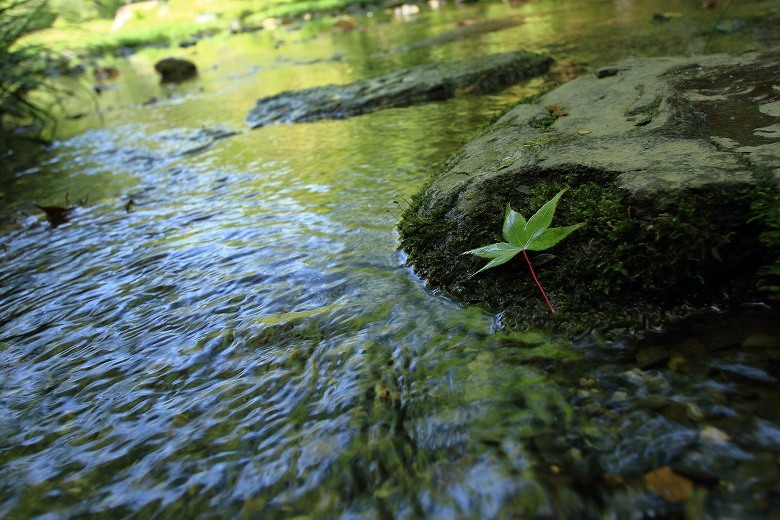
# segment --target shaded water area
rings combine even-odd
[[[121,74],[96,102],[68,108],[87,115],[60,125],[60,137],[34,167],[3,173],[3,235],[0,241],[0,517],[279,518],[285,517],[584,518],[617,517],[762,518],[780,514],[780,413],[776,372],[780,354],[777,312],[757,303],[725,313],[704,311],[667,330],[636,334],[618,328],[568,339],[537,330],[502,333],[498,317],[430,293],[405,265],[397,246],[396,215],[436,167],[496,112],[560,79],[561,70],[489,96],[470,96],[340,120],[248,130],[243,120],[256,99],[285,90],[353,81],[429,61],[478,56],[520,48],[553,55],[571,71],[596,67],[629,55],[679,54],[701,48],[718,14],[698,8],[686,13],[678,2],[542,1],[516,4],[488,3],[423,10],[414,20],[399,20],[378,13],[360,29],[346,33],[313,23],[302,28],[206,39],[189,49],[149,49],[113,62]],[[189,57],[200,66],[200,78],[174,88],[158,85],[152,64],[170,54]],[[762,44],[758,25],[741,34],[718,34],[709,48],[740,50]],[[63,205],[68,192],[71,201],[90,199],[54,229],[31,204]],[[667,23],[653,23],[654,12],[672,12]]]

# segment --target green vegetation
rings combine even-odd
[[[44,2],[37,0],[0,0],[0,145],[5,146],[13,130],[25,124],[38,130],[50,121],[50,115],[46,107],[34,99],[35,91],[54,90],[49,81],[53,71],[63,66],[63,61],[40,45],[28,44],[21,42],[24,37],[37,30],[50,19],[50,14],[46,11]]]
[[[266,19],[285,21],[306,15],[338,14],[354,5],[365,6],[365,2],[358,0],[230,0],[208,3],[196,3],[189,0],[171,0],[158,4],[146,1],[143,8],[127,8],[127,15],[120,23],[114,24],[114,17],[117,10],[125,4],[122,0],[51,0],[51,10],[58,18],[53,27],[37,36],[36,41],[51,48],[64,49],[82,49],[101,52],[113,50],[122,47],[135,47],[154,44],[177,44],[196,38],[220,32],[227,32],[234,23],[257,27]]]
[[[52,12],[61,17],[66,21],[70,23],[76,23],[99,18],[109,19],[113,18],[118,8],[127,3],[125,0],[48,0],[49,7]]]
[[[548,187],[540,187],[539,198],[553,190],[556,185],[573,183],[572,197],[563,214],[565,218],[587,219],[590,223],[587,232],[580,234],[573,249],[578,253],[563,269],[568,277],[578,273],[590,273],[580,277],[581,290],[586,290],[592,298],[620,299],[625,292],[638,293],[651,299],[674,300],[674,294],[695,294],[711,287],[722,287],[728,278],[736,279],[743,275],[752,275],[745,268],[761,264],[760,249],[751,238],[756,234],[747,230],[753,226],[745,225],[742,233],[723,236],[720,230],[738,228],[735,215],[746,215],[754,194],[748,189],[719,193],[706,193],[692,190],[680,197],[679,201],[658,214],[652,207],[632,206],[615,180],[599,183],[595,174],[593,180],[567,178]],[[734,212],[722,211],[725,200]]]
[[[506,215],[503,226],[503,236],[507,242],[500,242],[468,251],[463,254],[472,254],[492,260],[476,273],[506,263],[520,252],[522,252],[533,277],[553,315],[555,311],[542,285],[539,281],[526,251],[542,251],[550,248],[558,243],[583,224],[574,225],[566,227],[549,228],[559,199],[566,189],[557,193],[552,199],[548,201],[527,221],[520,213],[516,212],[507,204]]]
[[[367,2],[359,0],[305,0],[301,1],[297,0],[247,0],[239,3],[246,5],[250,5],[253,12],[259,13],[271,17],[294,17],[301,16],[307,13],[335,11],[341,10],[352,5],[357,5],[364,6]],[[383,2],[376,2],[380,4]]]
[[[4,145],[21,127],[30,130],[25,134],[40,136],[43,129],[53,122],[51,109],[58,99],[51,78],[67,68],[64,51],[79,51],[102,52],[124,47],[132,48],[153,44],[176,44],[209,34],[228,30],[232,21],[258,25],[267,18],[287,19],[306,14],[339,11],[356,4],[364,5],[357,0],[314,0],[301,2],[292,0],[231,0],[210,4],[195,3],[187,0],[171,0],[159,3],[145,2],[145,8],[132,9],[123,23],[113,27],[115,12],[126,3],[122,0],[0,0],[0,144]]]

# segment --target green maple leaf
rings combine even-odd
[[[499,242],[465,252],[462,254],[471,254],[492,260],[473,275],[505,263],[519,253],[523,252],[533,276],[554,314],[554,311],[544,290],[536,277],[535,273],[526,253],[527,250],[536,251],[545,250],[555,245],[585,223],[565,227],[549,228],[559,199],[567,189],[563,189],[547,202],[527,221],[520,213],[513,211],[508,203],[503,227],[503,236],[506,242]]]
[[[503,235],[506,242],[500,242],[468,251],[463,254],[473,254],[480,257],[492,260],[475,274],[485,270],[505,263],[524,250],[539,251],[545,250],[555,245],[584,224],[579,224],[565,227],[549,228],[559,200],[566,189],[562,190],[546,203],[527,221],[521,214],[513,210],[507,205],[506,214],[503,226]]]

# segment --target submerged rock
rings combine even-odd
[[[286,92],[258,100],[246,121],[255,128],[277,123],[291,123],[313,121],[323,119],[341,119],[392,107],[402,107],[433,100],[444,100],[460,94],[494,92],[525,79],[545,73],[553,62],[551,58],[522,51],[518,51],[457,62],[427,64],[405,69],[383,76],[359,81],[346,85],[329,85],[291,92]]]
[[[399,227],[402,245],[416,271],[432,285],[464,301],[482,303],[492,310],[511,310],[504,318],[509,327],[514,315],[520,325],[534,315],[546,315],[533,280],[522,265],[513,261],[471,277],[488,261],[461,254],[465,251],[502,240],[501,227],[507,203],[527,218],[562,187],[571,187],[561,200],[552,226],[588,223],[547,252],[557,256],[551,263],[547,257],[536,273],[566,316],[593,321],[614,319],[616,310],[634,317],[637,323],[681,303],[709,304],[726,295],[741,295],[755,287],[758,269],[772,261],[771,252],[758,238],[771,224],[780,176],[780,114],[776,81],[780,54],[775,50],[764,53],[628,60],[574,80],[508,112],[497,123],[451,158],[405,213]],[[769,210],[757,220],[751,208],[762,204]]]

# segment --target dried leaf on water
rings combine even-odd
[[[32,204],[37,208],[43,211],[52,227],[56,227],[68,221],[72,212],[79,206],[83,206],[88,202],[88,197],[82,200],[79,200],[76,205],[71,206],[68,199],[68,195],[66,192],[65,199],[65,206],[43,206],[36,204]]]
[[[41,206],[37,204],[33,205],[45,213],[47,219],[54,228],[68,221],[71,213],[75,208],[70,206]]]
[[[692,496],[694,489],[692,481],[676,473],[668,466],[664,466],[644,475],[644,481],[647,487],[659,494],[665,501],[672,503],[682,502],[688,499]]]

